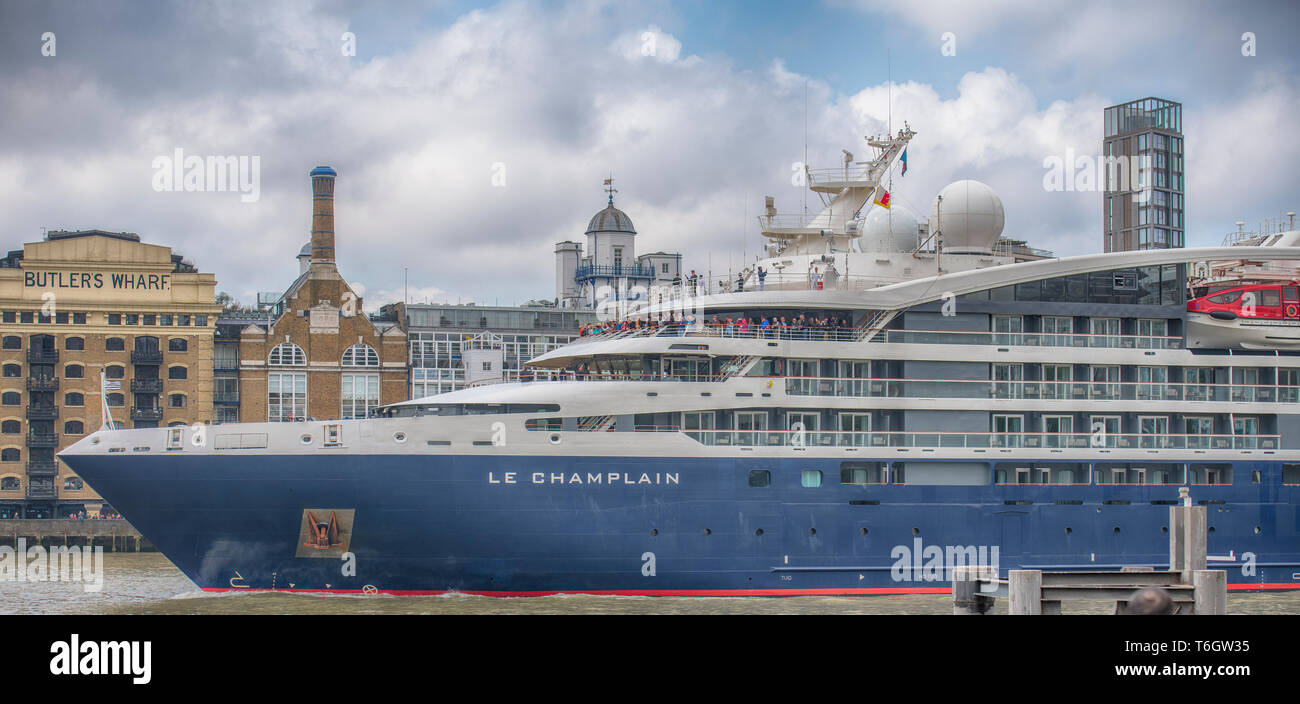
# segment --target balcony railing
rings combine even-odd
[[[581,280],[599,277],[622,278],[639,278],[652,279],[656,276],[654,266],[626,265],[584,265],[579,267],[576,272],[576,278]]]
[[[785,377],[788,395],[876,398],[896,397],[1055,400],[1105,400],[1295,403],[1300,402],[1300,386],[1245,384],[1210,384],[1155,382],[978,380],[958,379],[907,379],[816,377]]]
[[[163,381],[160,379],[137,379],[132,380],[130,384],[130,390],[134,393],[161,393],[163,386]]]
[[[34,364],[50,364],[57,363],[59,359],[59,353],[57,349],[45,348],[32,348],[28,350],[28,362]]]
[[[59,390],[59,379],[55,377],[39,376],[27,377],[26,384],[27,390],[34,392],[54,392]]]
[[[26,494],[28,499],[56,499],[56,490],[53,482],[41,483],[34,483],[29,480]]]
[[[58,446],[58,436],[54,433],[37,433],[33,432],[27,434],[27,446],[33,448],[53,448]]]
[[[161,364],[163,360],[163,354],[162,350],[152,349],[141,350],[137,349],[132,351],[131,356],[131,362],[134,364]]]
[[[1246,450],[1275,450],[1280,448],[1280,435],[1208,435],[1076,433],[882,431],[878,432],[794,430],[786,431],[753,429],[749,430],[688,430],[683,433],[702,444],[716,446],[869,447],[892,448],[1011,449],[1054,448],[1080,450],[1112,448]]]
[[[54,476],[58,474],[57,462],[53,461],[27,461],[27,474],[30,476]]]
[[[160,421],[163,415],[163,409],[160,407],[142,407],[132,406],[130,413],[130,419],[140,421]]]
[[[1182,349],[1184,338],[1171,336],[1020,333],[888,329],[881,331],[871,339],[871,343],[1055,347],[1138,349]],[[574,342],[604,339],[657,336],[674,336],[803,341],[855,342],[863,332],[860,328],[783,326],[772,324],[766,327],[751,325],[742,330],[738,325],[726,326],[725,319],[716,324],[711,316],[704,322],[681,324],[665,323],[656,327],[618,330],[616,322],[609,323],[612,329],[597,335],[584,335]]]
[[[57,418],[59,411],[57,406],[51,405],[28,405],[26,412],[26,417],[30,420],[49,420]]]

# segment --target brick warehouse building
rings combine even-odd
[[[251,324],[240,331],[238,346],[238,418],[239,422],[290,421],[363,417],[374,407],[407,399],[406,335],[398,325],[372,322],[362,311],[362,301],[339,273],[336,264],[333,202],[336,171],[324,166],[312,170],[313,210],[309,260],[275,306],[270,326]]]
[[[83,510],[94,515],[103,502],[54,455],[102,425],[100,371],[121,388],[109,391],[110,411],[119,427],[150,427],[211,422],[213,330],[220,307],[214,303],[215,277],[201,272],[165,246],[142,243],[137,234],[93,231],[49,232],[44,241],[29,243],[0,260],[0,518],[65,516]]]

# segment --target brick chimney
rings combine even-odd
[[[313,209],[311,243],[311,262],[335,263],[334,209],[333,205],[334,189],[336,174],[335,170],[327,166],[318,166],[310,172],[313,191]]]

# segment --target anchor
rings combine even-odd
[[[305,546],[316,549],[328,549],[342,545],[339,535],[339,528],[336,513],[331,511],[328,521],[318,521],[311,512],[306,513],[311,529]]]

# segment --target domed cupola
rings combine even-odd
[[[606,181],[606,189],[608,193],[608,206],[594,215],[589,224],[584,234],[605,233],[615,233],[636,234],[632,221],[624,212],[614,207],[613,200],[613,193],[617,192],[612,186],[612,178]]]

